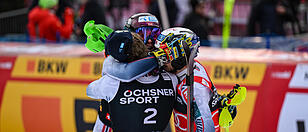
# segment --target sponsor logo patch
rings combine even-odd
[[[142,16],[138,18],[138,22],[158,22],[158,21],[155,17],[151,16]]]

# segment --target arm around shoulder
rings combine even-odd
[[[112,99],[115,95],[116,94],[120,84],[120,81],[112,78],[106,74],[99,79],[92,82],[88,85],[86,92],[87,92],[87,96],[94,99],[104,99],[109,102],[109,101],[113,100]]]

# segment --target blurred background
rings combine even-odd
[[[92,53],[84,47],[87,38],[83,32],[83,25],[90,20],[95,20],[95,24],[103,24],[115,29],[123,29],[126,20],[133,14],[143,12],[149,12],[158,17],[163,29],[178,26],[189,28],[197,34],[202,40],[198,61],[205,65],[219,92],[227,93],[236,82],[248,88],[247,98],[244,103],[239,106],[238,114],[230,131],[271,132],[275,131],[284,132],[303,132],[308,131],[308,108],[307,104],[308,98],[308,1],[304,0],[235,0],[231,15],[230,36],[227,47],[222,48],[223,39],[224,11],[225,5],[223,0],[162,0],[166,10],[160,10],[162,5],[158,0],[59,0],[58,3],[40,4],[38,0],[0,0],[0,115],[0,132],[20,132],[25,131],[29,132],[44,131],[56,132],[61,131],[70,132],[74,131],[87,132],[91,131],[96,118],[98,102],[87,97],[85,89],[90,82],[100,77],[102,65],[104,58],[102,53]],[[31,24],[44,19],[49,20],[38,29]],[[44,7],[51,16],[45,17],[46,10],[39,10],[39,5]],[[174,131],[172,124],[165,131]],[[160,15],[166,15],[167,19]],[[57,32],[55,36],[52,32]]]
[[[231,30],[230,35],[232,36],[229,43],[230,47],[247,48],[269,48],[288,51],[301,50],[305,50],[307,38],[308,23],[307,6],[306,0],[235,0],[231,22]],[[126,21],[131,15],[141,12],[149,12],[158,17],[162,25],[167,23],[161,20],[158,0],[59,0],[58,4],[53,7],[47,7],[54,12],[65,30],[65,35],[55,37],[51,42],[62,43],[72,43],[81,44],[85,43],[85,37],[82,31],[84,24],[89,20],[95,20],[97,24],[103,24],[115,29],[122,29]],[[224,0],[165,0],[166,11],[162,13],[168,15],[168,27],[181,26],[189,28],[196,32],[199,37],[207,42],[204,46],[220,47],[224,14]],[[40,18],[31,17],[30,13],[38,4],[38,0],[2,0],[0,4],[0,41],[40,42],[46,42],[46,40],[31,39],[31,33],[34,29],[27,24]],[[262,38],[254,37],[261,36]]]

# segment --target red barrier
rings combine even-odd
[[[90,53],[82,45],[42,45],[22,44],[16,43],[11,45],[5,44],[0,44],[0,126],[0,131],[82,131],[91,130],[96,118],[97,113],[96,108],[98,102],[85,96],[85,90],[89,82],[100,77],[103,59],[101,54]],[[308,96],[308,53],[301,53],[259,50],[227,49],[206,48],[201,47],[198,60],[205,65],[214,84],[218,88],[219,92],[228,92],[236,82],[247,87],[247,97],[243,104],[238,106],[238,114],[230,131],[296,131],[307,127],[308,113],[306,103]],[[98,57],[84,57],[93,55]]]
[[[7,81],[11,76],[11,72],[14,65],[15,59],[17,57],[0,57],[0,74],[1,72],[0,81],[0,102],[2,102],[2,99],[5,86]],[[3,103],[0,103],[0,110],[1,108],[1,104]]]

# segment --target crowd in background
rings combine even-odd
[[[115,29],[122,29],[127,18],[132,15],[139,12],[149,12],[153,14],[161,21],[158,0],[11,0],[20,2],[15,6],[21,7],[20,3],[22,3],[28,8],[26,33],[30,41],[50,41],[61,42],[70,40],[77,41],[81,43],[85,42],[85,35],[83,32],[83,27],[86,22],[94,19],[96,24],[103,24]],[[244,36],[254,36],[268,34],[280,36],[299,34],[307,32],[307,4],[306,0],[238,0],[234,6],[231,35]],[[166,5],[170,27],[179,26],[188,28],[195,32],[201,39],[204,46],[210,46],[209,41],[209,35],[221,35],[221,31],[223,19],[223,0],[164,0]],[[39,1],[57,2],[44,7]],[[1,1],[0,4],[5,5],[9,2]],[[10,9],[2,8],[2,12]]]

